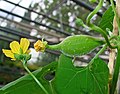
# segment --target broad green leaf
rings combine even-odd
[[[8,84],[0,89],[0,94],[45,94],[43,91],[36,83],[30,75],[26,75]],[[56,94],[54,89],[52,87],[52,83],[54,82],[50,82],[44,79],[43,80],[43,75],[44,77],[45,73],[51,71],[49,70],[53,71],[55,68],[57,64],[58,63],[54,62],[50,64],[49,65],[39,69],[32,73],[40,80],[40,81],[47,90],[49,93],[49,94],[53,94],[51,93],[54,92],[54,94]]]
[[[112,32],[113,27],[113,23],[114,13],[111,6],[110,6],[103,15],[101,20],[99,24],[99,28],[100,27],[104,30],[106,31],[106,28],[109,28]]]
[[[59,62],[58,67],[56,73],[55,79],[55,83],[57,94],[109,94],[107,93],[108,91],[108,81],[109,71],[106,63],[104,62],[100,59],[99,58],[94,60],[92,64],[85,67],[83,67],[77,68],[73,66],[73,64],[72,59],[66,56],[62,55],[61,55],[59,59]]]
[[[84,35],[73,35],[75,36],[70,36],[68,37],[59,44],[57,45],[50,45],[49,44],[48,49],[59,50],[64,54],[68,56],[78,56],[86,54],[93,50],[97,47],[105,43],[101,40],[100,39],[96,39],[96,38],[90,36]]]

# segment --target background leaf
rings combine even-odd
[[[74,67],[72,61],[72,59],[66,56],[62,55],[61,54],[59,61],[58,67],[57,69],[55,82],[57,93],[58,94],[107,94],[108,90],[108,77],[109,73],[108,69],[107,64],[100,59],[95,59],[93,63],[92,64],[85,67],[77,68]]]
[[[0,94],[45,94],[43,91],[37,84],[30,75],[26,75],[22,77],[17,80],[14,81],[8,84],[0,89]],[[55,92],[53,93],[56,94],[54,89],[52,87],[53,82],[50,82],[44,79],[43,77],[46,73],[46,72],[53,71],[55,68],[57,64],[57,62],[54,62],[50,64],[49,65],[35,71],[34,74],[40,81],[47,90],[49,93],[50,94],[54,94],[51,92]],[[49,71],[48,70],[49,68]]]
[[[112,32],[113,27],[113,23],[114,13],[111,6],[110,6],[103,15],[101,20],[99,24],[99,28],[100,27],[104,30],[106,31],[106,28],[109,28]]]

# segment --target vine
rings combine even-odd
[[[38,52],[45,52],[46,50],[47,49],[61,51],[59,59],[56,64],[53,62],[46,67],[46,66],[42,68],[42,69],[32,73],[27,67],[27,61],[31,58],[31,54],[30,56],[28,48],[30,44],[29,40],[25,38],[22,38],[20,42],[14,41],[10,43],[10,50],[3,49],[2,51],[6,56],[11,58],[11,60],[18,60],[22,62],[23,66],[28,73],[29,74],[27,77],[25,75],[23,78],[19,79],[14,82],[7,85],[0,89],[0,94],[13,94],[15,89],[17,92],[16,94],[19,92],[16,90],[20,90],[25,88],[31,87],[30,90],[33,90],[32,94],[109,94],[115,94],[118,79],[120,67],[120,36],[116,34],[116,35],[113,33],[117,32],[118,28],[120,34],[120,24],[119,19],[118,10],[116,11],[114,3],[113,5],[113,0],[109,0],[111,1],[112,8],[111,12],[113,10],[115,15],[114,18],[114,22],[117,22],[118,27],[115,32],[115,26],[113,26],[113,32],[110,32],[114,35],[109,36],[105,30],[98,26],[91,23],[91,20],[94,15],[100,10],[103,5],[104,0],[99,0],[99,2],[95,9],[89,14],[86,20],[86,24],[84,24],[82,20],[78,18],[77,19],[76,23],[90,30],[93,30],[99,33],[103,36],[105,40],[104,40],[87,35],[76,35],[70,36],[66,38],[61,42],[57,44],[53,45],[49,45],[46,41],[42,40],[43,41],[39,40],[34,44],[34,49]],[[112,50],[118,49],[117,50],[117,56],[114,71],[111,72],[109,65],[99,58],[99,55],[103,53],[108,47]],[[101,46],[102,47],[89,62],[87,66],[74,66],[75,61],[75,57],[81,56],[89,53],[95,49],[96,48]],[[45,75],[52,72],[52,74],[54,70],[56,76],[52,78],[54,79],[50,79],[49,81],[45,79]],[[26,94],[30,94],[32,92],[28,90],[24,90],[22,93]],[[96,0],[89,0],[92,2],[96,2]],[[37,82],[33,86],[33,81]],[[24,85],[26,81],[27,86]],[[106,26],[105,28],[110,28]],[[28,82],[32,84],[27,84]],[[114,63],[114,60],[111,62]],[[37,87],[39,84],[39,88]],[[30,78],[31,77],[30,79],[29,76],[30,74]],[[118,3],[116,6],[117,7]],[[17,86],[18,88],[15,87]]]

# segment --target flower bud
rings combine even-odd
[[[75,22],[77,24],[75,25],[81,26],[85,25],[84,24],[82,20],[78,18],[77,18]]]
[[[47,41],[43,42],[40,40],[38,40],[34,45],[35,50],[38,52],[39,51],[44,52],[44,51],[46,47],[47,42],[45,42]]]

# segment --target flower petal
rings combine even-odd
[[[11,50],[8,50],[2,49],[3,52],[6,56],[11,58],[14,59],[14,55]]]
[[[23,51],[23,53],[27,53],[25,52],[27,51],[30,44],[30,41],[29,40],[25,38],[21,38],[20,42],[20,46]]]
[[[38,40],[34,45],[35,50],[38,52],[39,51],[44,52],[45,48],[45,44],[40,40]]]
[[[19,55],[20,50],[20,46],[18,42],[16,41],[14,41],[10,43],[10,47],[12,52],[14,53],[18,53]]]
[[[28,50],[27,49],[26,54],[28,54],[32,51],[30,50]]]

